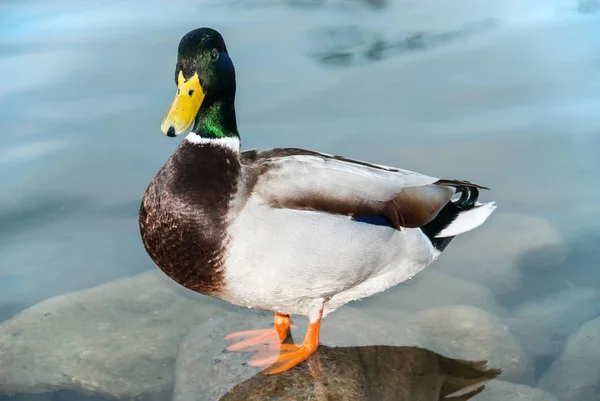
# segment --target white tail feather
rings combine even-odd
[[[489,202],[491,203],[480,204],[469,210],[459,213],[455,220],[438,234],[435,236],[438,238],[449,237],[458,235],[472,230],[483,224],[486,220],[496,208],[495,202]]]

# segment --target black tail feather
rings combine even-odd
[[[454,202],[451,201],[447,203],[433,220],[421,227],[421,230],[425,233],[432,243],[434,247],[441,252],[445,249],[454,237],[437,238],[436,236],[453,222],[460,213],[474,208],[479,196],[479,188],[486,189],[487,188],[466,182],[460,181],[453,181],[446,180],[437,182],[439,184],[451,186],[456,186],[456,193],[461,193],[460,198]]]

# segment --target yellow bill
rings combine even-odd
[[[186,132],[190,129],[197,115],[205,95],[201,87],[197,73],[185,81],[181,70],[178,76],[177,92],[174,100],[171,105],[169,110],[161,125],[161,131],[168,136],[176,136]]]

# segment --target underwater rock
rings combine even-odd
[[[65,294],[45,300],[0,325],[0,394],[24,394],[53,392],[61,390],[122,399],[149,400],[164,400],[170,396],[173,383],[172,371],[180,341],[190,330],[223,309],[206,299],[184,291],[160,272],[153,271],[111,282],[91,289]]]
[[[484,390],[483,385],[501,372],[496,369],[487,369],[484,362],[475,362],[449,359],[425,349],[408,346],[398,347],[390,346],[334,347],[323,345],[311,358],[292,369],[277,375],[265,376],[258,369],[245,365],[252,354],[223,352],[225,334],[234,331],[268,327],[272,322],[272,314],[249,313],[237,314],[237,318],[216,319],[205,323],[192,332],[181,345],[176,367],[174,401],[233,400],[298,400],[323,399],[356,401],[360,400],[433,401],[454,394],[453,400],[467,400]],[[378,321],[367,317],[363,322],[363,331],[369,331]],[[348,341],[357,333],[338,326],[339,331],[345,333]],[[340,312],[336,326],[346,317]]]
[[[385,313],[395,315],[398,310],[414,312],[446,305],[471,305],[492,312],[497,315],[502,315],[506,312],[497,304],[491,290],[479,284],[446,274],[433,265],[408,281],[401,283],[395,287],[375,296],[365,299],[357,304],[357,308],[361,309],[370,308],[369,313],[374,313],[379,316]]]
[[[557,398],[543,390],[527,386],[500,380],[494,380],[487,384],[485,391],[484,391],[473,398],[472,401],[558,401]]]
[[[491,366],[503,369],[501,379],[523,383],[530,383],[533,379],[533,368],[530,358],[510,331],[495,315],[472,306],[452,305],[432,309],[416,313],[407,317],[406,322],[419,328],[420,345],[424,347],[447,357],[471,360],[487,360]]]
[[[526,350],[535,357],[556,357],[562,351],[565,341],[569,335],[576,331],[579,326],[593,318],[600,315],[600,291],[592,288],[572,288],[567,290],[554,293],[539,301],[528,302],[516,308],[509,318],[505,319],[507,324]]]
[[[557,395],[561,400],[576,401],[586,401],[597,400],[600,392],[600,317],[586,323],[572,336],[568,339],[567,344],[563,352],[551,365],[538,382],[538,387]]]
[[[379,345],[398,346],[421,346],[422,336],[418,327],[409,323],[406,319],[410,314],[399,309],[393,313],[387,308],[390,313],[383,313],[377,308],[369,308],[365,309],[356,307],[350,304],[326,316],[323,322],[320,337],[322,343],[329,346],[346,347]],[[303,331],[298,333],[303,336]]]
[[[538,269],[542,275],[544,271],[558,266],[565,257],[565,252],[561,236],[557,229],[549,222],[537,217],[514,213],[504,213],[496,211],[485,225],[454,240],[437,261],[438,269],[446,273],[471,281],[476,282],[489,288],[497,295],[519,289],[521,282],[523,269]]]

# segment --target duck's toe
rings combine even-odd
[[[268,329],[252,330],[238,332],[230,334],[225,337],[225,340],[233,342],[227,347],[227,351],[237,351],[242,352],[257,351],[263,348],[272,346],[281,343],[280,335],[277,330],[273,328]]]
[[[261,367],[270,366],[262,372],[265,374],[275,374],[283,372],[290,369],[308,358],[316,349],[307,347],[304,345],[299,346],[294,344],[281,344],[278,348],[278,352],[273,355],[274,347],[259,353],[250,360],[248,364],[255,367]]]
[[[296,327],[291,325],[291,321],[289,316],[276,313],[274,320],[274,327],[267,329],[250,330],[237,332],[225,336],[225,340],[232,343],[227,348],[228,351],[234,351],[245,352],[258,351],[275,346],[279,346],[288,336],[290,327]]]
[[[262,372],[265,374],[275,374],[283,372],[295,366],[306,359],[317,350],[319,344],[320,326],[323,308],[322,306],[315,321],[310,321],[307,330],[303,344],[299,346],[294,344],[281,344],[277,346],[267,347],[257,353],[249,362],[249,366],[261,367],[270,366]]]

